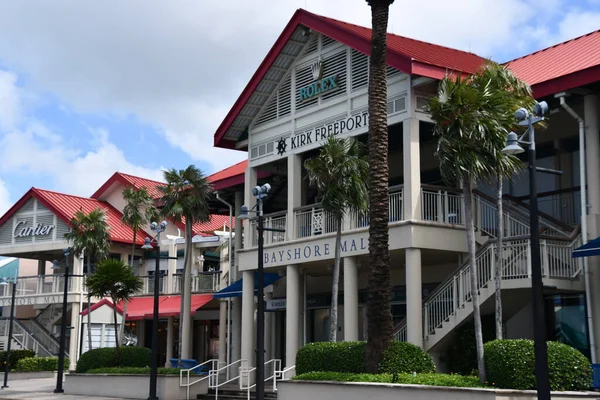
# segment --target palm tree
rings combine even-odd
[[[192,248],[193,224],[197,222],[208,222],[210,218],[209,198],[212,193],[211,187],[204,173],[192,164],[183,170],[171,169],[164,171],[166,185],[158,188],[163,193],[162,200],[163,204],[162,213],[176,222],[185,222],[185,240],[184,263],[182,290],[181,314],[179,328],[179,336],[180,350],[178,356],[178,365],[182,357],[189,358],[191,350],[187,347],[183,348],[183,332],[189,333],[191,329],[190,313],[191,303],[191,269],[192,261],[191,256]],[[186,345],[191,344],[186,339]]]
[[[322,204],[323,210],[334,218],[336,226],[336,236],[332,288],[332,298],[330,310],[330,331],[329,340],[333,342],[337,341],[337,326],[338,292],[341,249],[342,222],[346,210],[352,215],[360,215],[368,209],[368,196],[366,183],[368,178],[368,162],[362,151],[360,143],[349,139],[338,139],[334,137],[330,137],[320,150],[319,156],[305,162],[310,184],[316,186]]]
[[[366,0],[371,9],[372,27],[371,49],[369,71],[368,107],[369,113],[369,206],[370,210],[369,241],[369,263],[370,267],[367,312],[368,327],[366,352],[367,368],[368,372],[377,372],[384,353],[392,340],[393,330],[391,308],[391,296],[389,242],[388,228],[389,212],[388,186],[389,182],[387,114],[387,65],[386,61],[387,45],[387,28],[389,16],[389,8],[394,0]]]
[[[499,131],[489,136],[490,139],[496,139],[495,157],[496,161],[496,176],[497,232],[497,246],[495,256],[495,321],[496,339],[502,339],[502,313],[501,284],[504,261],[503,251],[504,247],[503,189],[503,179],[510,178],[523,167],[523,163],[516,157],[502,153],[502,149],[505,145],[505,135],[517,126],[513,113],[520,107],[531,107],[535,102],[529,85],[515,77],[509,69],[489,60],[472,79],[472,84],[481,92],[490,91],[495,99],[492,111],[498,122]]]
[[[110,296],[114,305],[113,310],[116,350],[116,365],[120,365],[120,358],[119,339],[117,321],[117,310],[116,306],[119,302],[128,300],[143,287],[143,282],[132,270],[127,264],[120,260],[114,259],[105,259],[97,264],[95,272],[88,278],[87,282],[88,292],[95,296],[100,297]],[[122,326],[125,322],[125,313],[123,313],[123,317]]]
[[[130,266],[134,271],[134,260],[138,230],[139,231],[158,215],[158,211],[154,205],[154,199],[149,194],[147,188],[142,187],[137,190],[131,187],[129,187],[122,191],[123,199],[127,202],[122,211],[123,214],[121,220],[131,228],[133,232],[133,240],[131,253]],[[123,314],[125,319],[127,312],[128,299],[124,300]],[[120,330],[121,337],[124,332],[125,321],[124,320]]]
[[[64,239],[72,243],[73,254],[78,257],[85,253],[87,260],[87,273],[92,274],[92,257],[97,261],[107,258],[110,250],[110,241],[109,228],[106,219],[106,213],[102,208],[97,208],[86,214],[81,210],[77,211],[69,224],[72,230],[64,235]],[[88,302],[87,313],[88,322],[87,326],[88,334],[88,350],[92,350],[91,329],[91,295],[88,290]]]

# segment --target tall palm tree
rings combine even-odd
[[[370,267],[367,312],[368,327],[366,352],[367,368],[368,372],[377,372],[384,353],[392,340],[393,330],[391,308],[391,296],[389,242],[388,228],[389,212],[388,186],[389,182],[387,114],[387,65],[386,61],[387,45],[387,28],[389,16],[389,8],[394,0],[366,0],[371,9],[372,27],[371,50],[369,68],[368,108],[369,112],[369,206],[370,210],[369,241],[369,263]]]
[[[342,223],[345,211],[350,215],[360,215],[368,209],[368,193],[367,189],[368,171],[368,162],[359,143],[349,139],[338,139],[334,137],[330,137],[320,150],[319,156],[305,162],[310,184],[316,186],[323,210],[334,218],[336,226],[336,239],[334,253],[334,262],[332,286],[332,299],[330,309],[330,327],[329,340],[333,342],[337,341],[338,294],[341,247]]]
[[[142,187],[137,189],[129,187],[122,191],[123,198],[126,203],[122,211],[123,214],[121,220],[131,228],[133,232],[133,239],[130,262],[131,269],[134,271],[134,260],[137,237],[137,233],[158,215],[158,211],[154,205],[154,199],[150,195],[146,187]],[[127,313],[128,299],[124,300],[123,315],[124,319]],[[120,336],[124,334],[125,318],[120,328]]]
[[[86,214],[80,210],[75,213],[69,224],[71,228],[70,232],[66,233],[63,238],[72,244],[73,254],[78,257],[85,253],[87,260],[87,274],[93,273],[92,260],[100,261],[108,257],[111,245],[108,225],[106,219],[106,213],[102,208],[97,208]],[[88,350],[92,350],[91,329],[91,294],[88,289],[88,298],[87,313],[88,322],[87,326],[88,336]]]
[[[88,292],[95,296],[100,297],[110,296],[114,305],[113,310],[116,350],[115,356],[116,365],[120,365],[120,359],[119,339],[117,321],[117,311],[116,306],[119,302],[128,300],[136,293],[142,289],[143,283],[141,279],[135,275],[132,269],[121,260],[113,259],[105,259],[97,264],[95,271],[87,280]],[[125,312],[123,315],[123,326],[125,322]]]
[[[197,222],[209,222],[210,216],[209,199],[212,193],[212,189],[204,173],[192,164],[183,170],[171,169],[164,171],[166,185],[158,188],[162,193],[162,213],[176,222],[185,222],[185,240],[184,263],[181,314],[179,328],[179,340],[178,365],[182,357],[190,358],[189,340],[184,341],[187,347],[183,347],[183,333],[189,334],[191,327],[190,313],[191,303],[191,269],[192,261],[191,256],[192,248],[193,224]]]
[[[491,133],[488,138],[497,142],[494,153],[496,161],[496,177],[497,233],[497,245],[495,255],[495,321],[496,339],[502,339],[503,334],[501,288],[502,273],[504,262],[504,248],[503,187],[503,179],[512,177],[523,167],[523,163],[516,157],[502,153],[505,143],[505,137],[507,133],[516,128],[517,124],[514,118],[514,112],[520,107],[531,107],[535,101],[529,85],[515,77],[509,69],[489,60],[471,79],[471,83],[481,92],[487,92],[495,99],[490,111],[498,121],[498,132]]]

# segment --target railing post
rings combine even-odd
[[[496,246],[495,244],[491,244],[490,247],[491,252],[490,261],[490,278],[491,280],[495,280],[496,272],[495,274],[496,265],[495,260],[496,260],[494,248],[495,250]]]
[[[457,280],[456,275],[453,279],[453,306],[454,312],[455,314],[458,308],[458,294],[457,290],[458,290]]]
[[[423,315],[424,321],[423,320],[424,325],[424,336],[427,337],[429,336],[429,303],[427,302],[425,303],[424,312],[424,317]]]
[[[442,197],[444,192],[438,189],[436,202],[437,214],[437,221],[441,223],[445,222],[444,219],[444,213],[443,211],[444,209]]]
[[[542,263],[541,267],[542,271],[542,276],[550,276],[550,271],[549,258],[547,241],[548,240],[544,239],[541,242],[541,246],[543,250],[541,261]]]
[[[531,241],[528,241],[527,246],[527,276],[530,277],[531,277],[532,270],[531,259]]]

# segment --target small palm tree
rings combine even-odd
[[[121,221],[130,226],[133,232],[133,236],[130,265],[134,272],[134,260],[136,245],[138,231],[144,228],[152,220],[158,215],[158,211],[154,205],[154,200],[148,192],[147,188],[143,187],[136,189],[129,187],[121,192],[126,203],[123,209]],[[127,298],[124,302],[123,312],[126,316],[128,303]],[[120,337],[124,332],[124,324],[121,324]]]
[[[502,273],[504,262],[503,252],[504,246],[503,190],[503,179],[510,178],[523,168],[523,164],[517,157],[501,152],[505,145],[505,138],[507,133],[516,128],[517,124],[514,117],[514,112],[521,107],[531,107],[535,102],[529,85],[515,77],[509,69],[489,60],[472,78],[471,83],[481,92],[488,92],[495,100],[490,111],[498,122],[498,131],[488,137],[496,140],[496,147],[494,153],[496,161],[496,178],[497,192],[496,196],[497,210],[497,245],[495,257],[495,315],[496,339],[502,339],[502,311],[501,288]]]
[[[389,215],[389,188],[387,102],[387,65],[386,61],[387,45],[387,28],[389,16],[389,8],[394,0],[366,0],[371,9],[372,26],[371,49],[369,71],[368,102],[369,118],[369,212],[370,217],[369,232],[369,262],[370,268],[367,310],[368,320],[366,356],[368,372],[377,373],[385,351],[393,339],[393,326],[391,308],[392,291],[391,286],[388,225]]]
[[[109,228],[106,219],[106,214],[103,209],[97,208],[86,214],[82,210],[77,211],[69,223],[71,230],[64,235],[64,239],[72,244],[73,254],[78,257],[85,253],[87,260],[87,273],[92,274],[92,258],[100,261],[108,257],[110,249],[110,241]],[[92,350],[91,329],[91,295],[88,290],[88,322],[87,326],[88,334],[88,349]]]
[[[368,210],[368,193],[367,189],[368,171],[368,162],[362,151],[359,142],[330,137],[320,150],[319,156],[305,162],[310,184],[316,186],[324,211],[333,216],[336,224],[336,236],[332,288],[332,298],[330,310],[330,329],[329,340],[333,342],[337,341],[337,316],[339,276],[341,251],[342,222],[346,210],[351,215],[359,215]]]
[[[114,304],[113,310],[116,350],[117,365],[119,365],[120,357],[119,341],[117,321],[117,311],[116,306],[119,302],[128,300],[135,294],[141,290],[143,286],[143,282],[139,277],[135,275],[130,267],[122,261],[117,259],[105,259],[97,264],[95,271],[87,280],[88,291],[93,295],[99,297],[109,296]],[[124,311],[122,318],[122,325],[124,325],[126,316]]]
[[[183,170],[172,169],[164,171],[166,185],[158,188],[162,193],[162,200],[163,204],[162,211],[163,215],[170,218],[176,222],[185,222],[185,243],[182,291],[181,314],[179,328],[179,336],[180,350],[178,354],[178,365],[182,357],[190,358],[190,348],[183,347],[182,332],[189,332],[191,328],[189,315],[191,298],[191,256],[192,248],[193,224],[197,222],[208,222],[210,218],[209,200],[212,193],[211,187],[204,173],[192,164]],[[186,345],[191,344],[186,341]]]

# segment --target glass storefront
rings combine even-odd
[[[561,294],[561,295],[546,296],[547,332],[547,336],[548,340],[557,341],[571,346],[582,352],[586,357],[590,358],[590,353],[585,298],[585,294]]]

